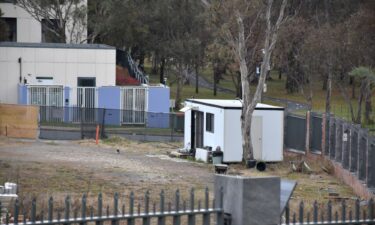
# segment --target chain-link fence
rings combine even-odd
[[[51,139],[72,139],[91,138],[95,137],[97,126],[99,129],[101,137],[120,136],[135,140],[146,141],[182,141],[184,128],[184,113],[161,113],[140,111],[128,110],[93,108],[69,107],[61,107],[41,106],[39,115],[40,127],[40,138]]]

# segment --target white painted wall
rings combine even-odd
[[[262,151],[261,156],[263,161],[271,162],[276,161],[283,161],[283,156],[284,122],[284,111],[276,110],[255,110],[253,116],[258,116],[262,117]]]
[[[241,161],[243,153],[242,148],[241,120],[240,122],[241,114],[241,110],[229,109],[225,109],[224,122],[224,136],[222,137],[224,140],[224,146],[223,151],[225,152],[224,155],[223,161],[226,162],[234,162]]]
[[[242,148],[242,144],[241,123],[240,119],[241,115],[241,110],[237,109],[226,109],[194,103],[186,101],[184,106],[189,106],[198,111],[204,112],[204,146],[211,146],[214,151],[217,146],[220,146],[224,154],[223,162],[241,162],[243,153]],[[283,160],[283,149],[284,127],[284,111],[276,110],[263,110],[259,109],[254,111],[253,118],[258,117],[262,120],[261,134],[257,135],[262,138],[260,145],[263,149],[259,149],[256,159],[268,162],[277,162]],[[184,137],[185,147],[191,140],[191,110],[185,112],[185,130]],[[208,132],[206,130],[206,112],[213,113],[215,116],[215,126],[214,133]],[[252,126],[251,132],[257,132],[258,129],[256,129]]]
[[[3,17],[17,18],[17,42],[31,42],[40,43],[42,39],[41,25],[38,21],[31,17],[31,15],[29,14],[24,10],[18,6],[12,3],[0,3],[0,7],[3,13]]]
[[[0,3],[0,7],[4,15],[1,17],[17,18],[17,42],[40,43],[42,42],[42,28],[41,23],[34,19],[30,14],[20,7],[12,3]],[[87,43],[87,23],[76,26],[74,30],[72,27],[72,21],[68,21],[66,29],[67,43]],[[81,3],[87,5],[87,0],[86,0]]]
[[[29,84],[38,84],[34,78],[38,76],[44,76],[53,77],[53,84],[73,87],[77,87],[77,77],[96,77],[96,86],[115,86],[116,78],[116,53],[115,49],[88,49],[66,48],[9,47],[0,47],[0,103],[17,104],[17,86],[19,82],[20,70],[18,59],[22,57],[22,78],[26,78]]]

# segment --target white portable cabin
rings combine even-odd
[[[240,100],[224,100],[202,99],[186,99],[185,106],[182,110],[185,114],[185,120],[184,141],[185,147],[193,149],[211,147],[214,151],[218,146],[223,152],[223,162],[241,162],[243,153],[242,148],[241,119],[241,114],[242,104]],[[272,162],[283,161],[283,155],[284,119],[284,108],[275,106],[258,103],[253,114],[251,130],[251,134],[254,153],[254,157],[257,161]]]

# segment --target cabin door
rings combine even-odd
[[[194,149],[203,147],[203,141],[204,117],[204,113],[202,112],[192,110],[192,123],[191,132],[192,130],[191,137],[191,147]]]
[[[254,159],[258,160],[262,160],[263,155],[262,154],[262,131],[263,133],[262,124],[262,117],[258,116],[253,116],[251,130],[251,137],[253,148],[253,153]]]

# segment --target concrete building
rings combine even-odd
[[[34,18],[26,11],[15,3],[17,1],[11,0],[0,1],[0,8],[3,14],[2,19],[8,24],[10,32],[9,41],[16,42],[29,42],[33,43],[52,42],[48,40],[47,31],[43,29],[42,23],[38,21]],[[67,38],[66,43],[85,43],[87,38],[87,26],[81,23],[73,25],[72,21],[68,21],[65,33]],[[81,4],[87,5],[87,0],[83,0]]]
[[[0,103],[36,105],[40,106],[40,119],[51,122],[79,122],[81,118],[81,108],[95,108],[108,109],[105,119],[107,123],[115,125],[132,124],[146,124],[151,127],[168,127],[169,117],[165,114],[169,114],[169,88],[163,85],[146,85],[130,87],[122,87],[116,86],[116,47],[100,44],[86,44],[87,32],[86,22],[73,25],[72,21],[68,21],[65,33],[67,38],[66,43],[48,43],[55,40],[49,36],[44,23],[33,18],[29,13],[19,6],[12,0],[0,0],[0,7],[3,13],[2,19],[7,23],[10,31],[7,42],[0,42]],[[93,120],[97,117],[95,113],[89,116]],[[87,0],[83,0],[80,4],[87,5]]]
[[[17,98],[17,90],[18,84],[31,85],[48,85],[70,87],[86,87],[115,86],[115,77],[116,71],[115,62],[116,52],[115,48],[107,45],[77,44],[43,43],[28,43],[6,42],[0,42],[0,102],[5,103],[14,104],[18,103]]]

